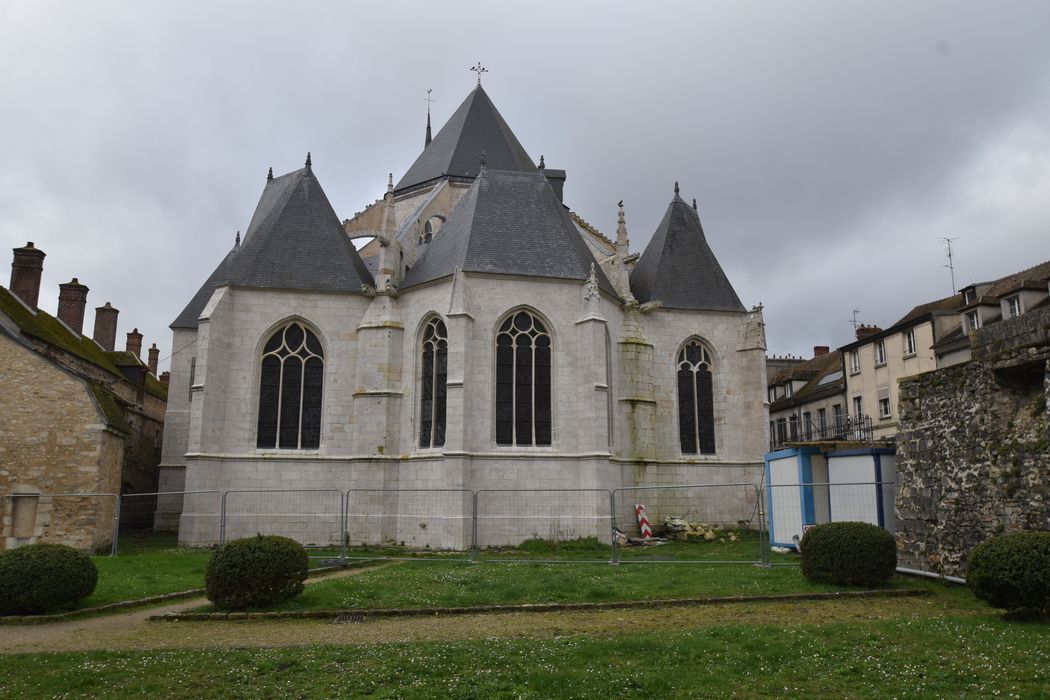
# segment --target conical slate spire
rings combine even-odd
[[[745,309],[707,242],[697,212],[679,196],[676,182],[676,193],[657,229],[630,276],[631,290],[640,303],[659,300],[665,308],[696,310],[709,310],[743,312]]]
[[[595,259],[543,174],[502,171],[488,166],[456,204],[440,231],[405,277],[404,288],[452,276],[457,268],[469,272],[587,281]],[[616,297],[614,289],[599,267],[596,274],[598,287]]]
[[[477,176],[482,152],[487,155],[487,167],[491,169],[536,172],[536,167],[480,84],[467,97],[420,155],[394,188],[398,191],[432,182],[444,177],[452,177],[470,180]]]

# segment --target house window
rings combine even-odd
[[[782,444],[787,441],[787,422],[785,418],[779,418],[777,421],[777,443]]]
[[[827,414],[825,408],[819,408],[818,411],[818,427],[819,433],[821,437],[825,436],[827,429]]]
[[[681,450],[683,454],[715,454],[713,402],[713,389],[710,357],[706,348],[695,340],[687,343],[679,353],[677,367],[680,438]]]
[[[916,354],[916,342],[913,328],[903,332],[904,350],[904,356],[910,356]]]
[[[784,393],[785,397],[789,397],[792,396],[792,384],[793,383],[789,382],[784,386]]]
[[[804,439],[809,440],[812,436],[812,426],[811,413],[807,412],[804,412],[802,418],[802,431]]]
[[[968,323],[970,332],[976,330],[980,328],[980,319],[979,314],[977,310],[970,311],[966,316]]]
[[[875,343],[875,365],[884,365],[886,362],[885,340],[880,340]]]
[[[844,423],[843,408],[841,404],[834,404],[832,408],[834,417],[836,431],[841,431],[843,427]]]
[[[420,421],[420,447],[425,448],[443,446],[445,442],[446,420],[446,393],[448,344],[445,324],[439,318],[434,318],[426,324],[423,335],[421,348],[422,364],[422,375]]]
[[[264,347],[261,365],[257,441],[258,448],[317,449],[320,441],[321,408],[324,365],[323,350],[316,336],[300,324],[293,322],[273,334]]]
[[[1012,318],[1022,314],[1020,300],[1019,296],[1014,296],[1006,299],[1007,309],[1007,318]]]
[[[852,398],[853,404],[853,415],[858,418],[863,415],[863,406],[862,397],[857,396]]]
[[[881,418],[889,418],[891,414],[890,403],[889,398],[879,398],[879,414]]]
[[[789,426],[790,436],[792,441],[797,441],[799,438],[799,419],[797,415],[794,414],[789,417]]]
[[[496,339],[496,444],[521,446],[550,445],[552,441],[551,381],[552,349],[551,337],[541,321],[528,312],[520,311],[508,318],[499,329]]]
[[[849,353],[850,366],[850,370],[851,374],[855,374],[860,372],[860,367],[859,352],[856,350],[854,350]]]

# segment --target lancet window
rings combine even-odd
[[[293,322],[276,331],[264,346],[261,363],[257,440],[258,448],[317,449],[320,443],[321,413],[324,367],[324,352],[316,335],[299,323]]]
[[[550,445],[552,440],[551,370],[552,364],[552,339],[543,322],[527,311],[519,311],[508,318],[500,327],[496,337],[496,441],[498,445],[531,446]]]
[[[709,352],[698,340],[691,340],[680,351],[677,362],[678,403],[681,453],[686,454],[715,454],[715,447],[712,372],[712,365]]]
[[[439,447],[445,445],[446,419],[446,393],[448,344],[446,326],[440,318],[434,318],[427,323],[424,329],[421,346],[422,372],[420,422],[420,448]]]

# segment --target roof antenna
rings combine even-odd
[[[545,170],[545,166],[544,157],[541,153],[540,162],[537,169],[541,170]]]
[[[675,180],[674,187],[674,193],[676,197],[679,195],[679,183]]]
[[[240,246],[241,240],[240,232],[239,229],[236,233],[235,240],[235,248],[237,248]]]
[[[477,86],[480,87],[481,85],[481,76],[483,72],[488,72],[488,69],[483,67],[480,60],[475,67],[471,67],[470,71],[471,70],[477,73]]]
[[[855,332],[858,328],[864,325],[862,323],[858,322],[857,317],[861,310],[856,308],[852,310],[852,320],[848,322],[853,326]]]
[[[432,141],[431,130],[431,102],[437,101],[431,98],[432,89],[427,89],[427,96],[423,99],[428,103],[427,110],[427,120],[425,142],[425,147],[429,145]]]
[[[267,180],[272,182],[273,178],[273,173],[272,166],[271,166],[268,171]]]
[[[309,168],[312,166],[312,162],[311,153],[309,152],[308,151],[305,163],[305,167]]]
[[[957,291],[954,275],[953,255],[952,246],[952,242],[959,240],[959,238],[940,237],[942,238],[937,239],[945,242],[947,249],[947,257],[948,263],[944,266],[950,270],[952,290],[953,296]]]

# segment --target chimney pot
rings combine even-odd
[[[882,332],[882,329],[873,325],[868,326],[861,324],[856,330],[856,340],[862,340],[874,335]]]
[[[819,357],[826,355],[830,352],[829,346],[814,346],[813,350],[813,354],[814,358]]]
[[[107,301],[104,306],[96,307],[93,338],[104,350],[111,351],[115,350],[115,344],[117,329],[117,321],[119,310],[115,308]]]
[[[160,375],[159,379],[160,383],[164,385],[164,386],[168,386],[170,381],[170,371],[165,371]]]
[[[57,316],[61,320],[78,334],[82,334],[85,308],[89,288],[79,283],[75,276],[70,282],[59,285],[60,290],[58,304]]]
[[[26,305],[35,310],[38,306],[39,294],[43,263],[46,253],[36,248],[31,240],[23,248],[13,248],[11,279],[9,287],[10,291],[21,299]]]
[[[157,376],[157,371],[158,367],[160,350],[159,350],[154,342],[148,350],[148,359],[147,364],[150,372],[155,376]]]
[[[141,359],[142,334],[138,332],[138,328],[134,328],[132,332],[127,333],[126,351],[133,354]]]

